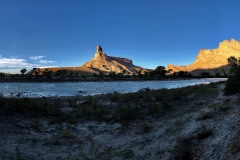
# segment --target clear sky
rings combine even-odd
[[[240,40],[240,0],[0,0],[0,72],[11,72],[26,68],[53,66],[79,66],[91,59],[94,55],[96,49],[96,45],[100,44],[107,55],[123,57],[132,59],[134,64],[147,68],[154,68],[160,65],[174,64],[179,65],[188,65],[194,61],[200,49],[212,49],[217,48],[220,41],[233,39]]]

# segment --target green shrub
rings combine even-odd
[[[95,111],[95,118],[98,119],[104,119],[106,117],[107,113],[107,109],[103,107],[100,106],[96,108]]]
[[[126,121],[136,119],[140,113],[139,114],[139,109],[137,108],[123,106],[119,106],[121,107],[116,108],[115,115],[116,113],[116,119],[119,120]]]
[[[206,126],[201,126],[203,127],[201,128],[199,133],[197,135],[197,139],[199,139],[199,140],[207,138],[213,135],[213,131],[212,130],[205,127]]]
[[[233,95],[239,92],[240,92],[240,71],[239,71],[237,72],[233,75],[233,76],[229,78],[226,84],[224,91],[225,95]]]
[[[70,131],[67,130],[63,132],[60,136],[62,138],[67,139],[71,139],[75,138],[75,135]]]

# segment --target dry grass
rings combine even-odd
[[[82,97],[62,98],[8,98],[0,97],[0,103],[2,107],[0,107],[0,116],[11,116],[17,114],[25,115],[31,117],[35,117],[48,116],[55,117],[54,122],[66,121],[70,123],[73,123],[79,120],[93,120],[116,121],[129,121],[144,118],[149,116],[154,117],[158,117],[164,114],[170,110],[177,102],[188,103],[197,99],[200,100],[207,97],[212,98],[217,96],[218,91],[216,87],[217,83],[216,84],[191,86],[182,88],[172,89],[166,89],[152,90],[143,92],[129,93],[124,94],[116,93],[109,94],[103,95]],[[62,108],[65,108],[70,106],[71,110],[67,112],[63,111]]]

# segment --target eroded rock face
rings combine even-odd
[[[102,48],[99,44],[96,48],[96,52],[93,58],[92,59],[81,66],[79,67],[63,67],[49,68],[46,70],[53,72],[55,72],[59,70],[73,71],[78,72],[82,74],[91,74],[95,73],[97,74],[101,72],[105,73],[109,72],[122,73],[125,75],[131,75],[139,73],[139,72],[143,74],[146,72],[150,71],[149,70],[136,66],[132,63],[132,60],[125,58],[115,57],[109,56],[105,53],[104,53]],[[45,69],[43,67],[40,74],[44,74],[43,73]]]
[[[86,68],[90,69],[94,71],[101,72],[111,72],[127,74],[131,75],[139,72],[144,73],[142,72],[148,71],[138,66],[133,65],[132,60],[126,59],[128,58],[123,58],[117,57],[107,56],[107,54],[103,52],[103,50],[101,46],[97,46],[95,56],[94,54],[94,58],[82,65],[81,68]]]
[[[197,56],[195,61],[191,64],[187,66],[176,66],[172,64],[171,64],[167,66],[167,70],[172,69],[171,73],[181,71],[185,71],[189,72],[194,75],[199,75],[203,72],[208,72],[213,75],[217,74],[228,74],[229,72],[230,67],[227,60],[230,56],[240,57],[240,43],[236,40],[232,39],[229,41],[226,40],[222,42],[221,41],[218,48],[216,49],[211,50],[201,49]]]

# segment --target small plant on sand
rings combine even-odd
[[[213,103],[208,106],[209,109],[212,109],[216,111],[220,108],[219,107],[220,103]]]
[[[71,139],[75,138],[75,135],[70,131],[67,130],[63,132],[60,136],[62,138],[67,139]]]
[[[222,105],[224,106],[220,106],[219,110],[223,112],[225,112],[231,109],[229,106],[228,106]]]
[[[214,114],[213,112],[204,112],[206,113],[202,113],[199,115],[200,116],[195,119],[199,121],[201,120],[205,120],[208,119],[213,118]]]
[[[138,130],[136,133],[141,134],[149,133],[151,131],[152,127],[150,124],[146,123],[141,123],[140,125],[139,123]]]
[[[22,153],[21,153],[19,148],[17,146],[15,150],[16,152],[16,160],[24,160],[24,158],[22,158]]]
[[[176,117],[173,121],[175,125],[179,125],[183,124],[183,119],[182,121],[183,117],[184,116],[180,116]]]
[[[238,137],[234,139],[232,143],[231,143],[229,147],[230,147],[230,152],[233,154],[239,153],[240,149],[240,137]]]
[[[176,152],[174,154],[174,160],[190,160],[194,159],[193,145],[192,143],[193,143],[191,138],[185,139],[187,138],[180,138],[178,139],[177,140],[177,145],[175,150]]]
[[[100,106],[96,108],[94,112],[95,116],[95,119],[102,120],[100,119],[105,119],[107,114],[107,109],[102,106]]]
[[[199,139],[199,140],[207,138],[213,135],[213,133],[211,129],[206,128],[206,126],[202,126],[199,133],[197,135],[197,139]]]
[[[135,119],[139,116],[140,112],[139,114],[139,109],[135,107],[119,106],[121,107],[116,108],[116,114],[115,112],[116,117],[114,117],[118,120],[123,121],[127,121]]]
[[[127,149],[123,150],[120,154],[123,154],[121,155],[125,158],[123,159],[132,159],[134,157],[134,153],[132,149]]]

